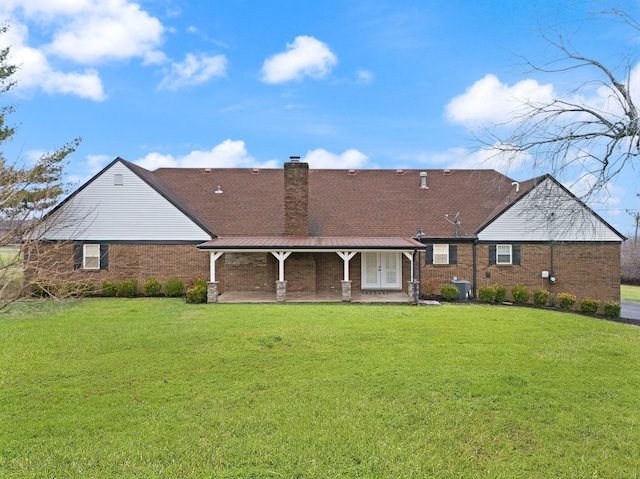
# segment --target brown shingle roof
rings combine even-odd
[[[511,179],[493,170],[404,170],[399,175],[397,170],[317,170],[310,169],[309,174],[309,229],[311,237],[414,237],[418,228],[422,229],[426,238],[473,238],[476,230],[503,204],[509,192],[515,191]],[[157,169],[152,173],[169,193],[211,231],[218,236],[282,236],[284,228],[284,182],[282,169],[197,169]],[[426,171],[428,189],[420,189],[420,171]],[[451,219],[460,211],[458,227],[446,219],[445,214]],[[214,193],[219,185],[223,194]]]

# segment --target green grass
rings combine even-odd
[[[363,477],[637,477],[640,471],[640,409],[638,404],[640,328],[582,316],[530,308],[446,305],[435,307],[328,305],[189,305],[170,299],[94,299],[68,303],[29,303],[0,318],[0,477],[165,477],[286,478]]]
[[[623,301],[640,302],[640,286],[621,285],[621,300]]]

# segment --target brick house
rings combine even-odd
[[[620,244],[625,238],[549,175],[519,183],[493,170],[310,170],[307,164],[294,158],[281,169],[235,168],[161,168],[152,172],[118,158],[57,206],[49,215],[44,237],[56,250],[44,247],[30,259],[44,261],[68,278],[93,280],[97,286],[105,279],[136,278],[141,285],[148,278],[208,279],[210,303],[228,292],[258,292],[272,294],[279,301],[286,301],[288,293],[303,292],[335,294],[336,300],[349,301],[364,292],[405,292],[409,301],[419,278],[423,293],[438,293],[440,285],[455,279],[469,281],[471,297],[482,286],[495,283],[548,289],[553,294],[564,292],[605,300],[619,300]]]

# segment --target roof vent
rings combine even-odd
[[[210,168],[205,168],[203,171],[204,174],[210,174],[212,173],[212,169]]]
[[[396,169],[395,174],[399,176],[402,175],[404,175],[404,171],[401,169]]]
[[[515,192],[517,193],[519,192],[519,188],[520,188],[519,182],[517,182],[515,181],[510,184],[513,186],[515,186]]]
[[[423,189],[428,189],[427,182],[427,172],[420,172],[421,183],[420,188]]]
[[[356,175],[356,170],[354,169],[349,169],[348,171],[348,175],[352,175],[350,176]]]
[[[451,174],[451,170],[449,169],[444,169],[443,171],[443,175],[446,176],[452,175]]]
[[[222,194],[223,192],[223,190],[222,190],[220,185],[218,185],[217,188],[214,193],[217,194]]]
[[[251,172],[253,174],[258,174],[260,173],[260,169],[258,168],[253,168]]]

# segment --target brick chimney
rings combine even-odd
[[[290,162],[284,163],[284,210],[285,214],[284,223],[284,236],[295,237],[309,237],[308,218],[308,195],[309,191],[308,182],[308,164],[299,161],[299,157],[290,157]]]

